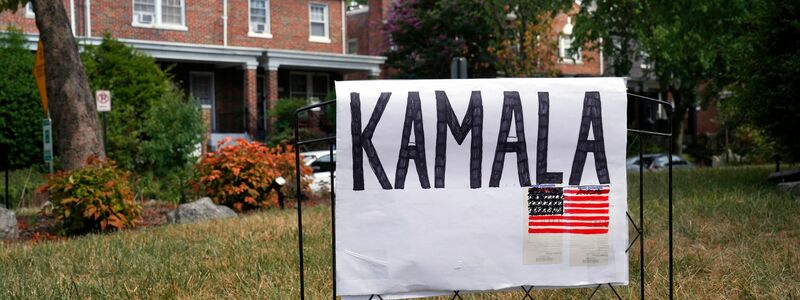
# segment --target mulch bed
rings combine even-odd
[[[56,233],[56,225],[53,217],[39,214],[31,216],[17,216],[19,235],[18,241],[35,243],[43,241],[48,241],[65,240],[70,237],[58,236]],[[142,213],[139,219],[137,219],[137,225],[134,230],[167,224],[166,214],[175,209],[175,205],[168,203],[164,203],[151,201],[142,205]]]
[[[36,243],[44,241],[56,241],[70,239],[66,236],[60,236],[56,234],[56,226],[54,217],[39,214],[33,215],[17,216],[19,232],[18,242]],[[142,212],[140,217],[137,221],[137,225],[133,230],[137,230],[167,224],[167,214],[177,207],[173,204],[151,200],[142,204]],[[308,198],[303,201],[303,207],[311,207],[319,205],[330,205],[330,199],[325,196],[315,195]],[[286,209],[296,209],[295,200],[287,200]],[[250,211],[241,213],[245,215],[255,213],[258,211]]]

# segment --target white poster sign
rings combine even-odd
[[[100,112],[109,112],[111,109],[111,96],[110,91],[106,90],[97,90],[96,93],[96,101],[97,111]]]
[[[397,299],[460,292],[517,289],[521,286],[550,287],[578,287],[602,283],[628,284],[626,197],[626,88],[622,78],[556,78],[550,79],[504,79],[384,81],[337,81],[337,131],[336,224],[337,294],[349,299],[368,299],[371,294],[381,295],[383,299]]]

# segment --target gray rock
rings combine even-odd
[[[40,210],[47,209],[47,208],[51,208],[53,204],[52,203],[52,202],[48,200],[49,201],[44,202],[40,207]]]
[[[793,182],[788,182],[780,183],[777,185],[779,190],[780,190],[784,191],[788,193],[795,199],[800,199],[800,181],[795,181]]]
[[[234,217],[238,215],[231,209],[225,206],[215,205],[209,197],[204,197],[196,201],[179,205],[177,209],[167,214],[167,219],[168,223],[174,223],[181,224],[198,222],[202,221],[223,218]]]
[[[18,238],[18,229],[16,216],[14,212],[1,207],[0,208],[0,240],[12,240]]]

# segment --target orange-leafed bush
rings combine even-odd
[[[113,161],[90,157],[85,168],[65,172],[61,171],[48,178],[47,183],[39,188],[40,192],[49,192],[53,211],[47,212],[55,216],[59,229],[59,234],[77,234],[95,231],[113,230],[134,227],[136,219],[140,216],[141,206],[135,202],[128,178],[128,173],[117,168]]]
[[[271,187],[274,179],[282,176],[287,182],[287,186],[281,191],[290,196],[295,190],[295,154],[291,146],[269,148],[257,142],[248,142],[239,138],[236,144],[224,147],[215,152],[206,154],[198,165],[199,181],[195,186],[198,191],[212,198],[215,203],[228,206],[238,211],[278,206],[277,192]],[[310,180],[311,169],[303,165],[301,169],[301,185],[303,190],[307,190]]]

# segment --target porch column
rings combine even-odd
[[[252,138],[257,134],[258,126],[257,124],[258,120],[257,111],[258,113],[257,89],[256,66],[247,65],[244,71],[243,85],[246,110],[246,129]]]
[[[279,96],[278,91],[278,69],[270,67],[266,71],[266,76],[265,78],[267,86],[266,94],[268,105],[268,111],[272,111],[277,105]],[[272,124],[276,121],[271,116],[268,120],[268,127],[267,134],[268,136],[273,133],[272,130]]]
[[[208,153],[209,147],[209,141],[211,136],[212,130],[212,105],[201,105],[202,113],[202,117],[203,123],[206,127],[207,130],[204,136],[201,147],[201,154],[204,155]]]

